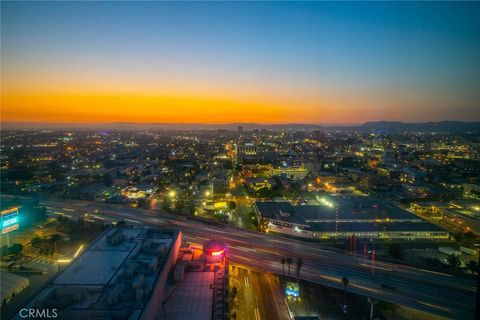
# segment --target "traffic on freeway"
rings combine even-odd
[[[303,265],[300,276],[302,279],[332,287],[342,288],[341,278],[345,276],[350,279],[349,291],[382,300],[426,311],[452,319],[473,319],[474,315],[476,287],[474,281],[470,279],[413,267],[373,260],[363,257],[354,256],[324,249],[314,243],[246,230],[230,226],[219,227],[191,220],[168,213],[86,201],[60,199],[49,197],[39,197],[40,202],[54,215],[63,215],[73,218],[87,217],[108,222],[124,219],[127,223],[136,224],[161,226],[169,228],[180,228],[188,241],[199,241],[215,237],[225,240],[229,247],[230,260],[257,270],[281,274],[282,270],[281,257],[303,258]]]

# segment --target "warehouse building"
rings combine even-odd
[[[342,196],[334,197],[326,196],[317,198],[317,205],[304,205],[294,206],[288,202],[278,202],[272,201],[255,203],[254,208],[258,221],[265,231],[281,233],[302,237],[323,239],[336,238],[347,238],[354,236],[358,238],[383,239],[402,239],[406,240],[425,239],[437,240],[448,239],[449,235],[447,231],[431,224],[405,210],[373,197],[350,197]]]

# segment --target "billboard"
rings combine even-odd
[[[0,222],[1,224],[2,234],[5,234],[18,229],[19,228],[18,217],[18,207],[14,207],[1,211],[1,218]]]

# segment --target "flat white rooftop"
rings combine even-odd
[[[55,279],[53,283],[56,285],[106,285],[110,280],[129,254],[129,251],[92,251],[88,250],[84,254],[74,261],[72,265],[67,268],[60,276]]]

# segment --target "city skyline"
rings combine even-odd
[[[480,23],[476,20],[480,7],[478,3],[160,3],[56,3],[2,2],[2,123],[51,123],[96,124],[121,122],[138,123],[197,123],[214,124],[237,123],[280,124],[294,123],[317,124],[357,124],[369,121],[393,120],[408,122],[440,121],[445,120],[480,121],[479,94],[475,86],[480,80]]]
[[[346,1],[50,1],[0,0],[0,232],[1,319],[47,318],[70,319],[162,320],[425,319],[480,320],[480,53],[480,2]]]

